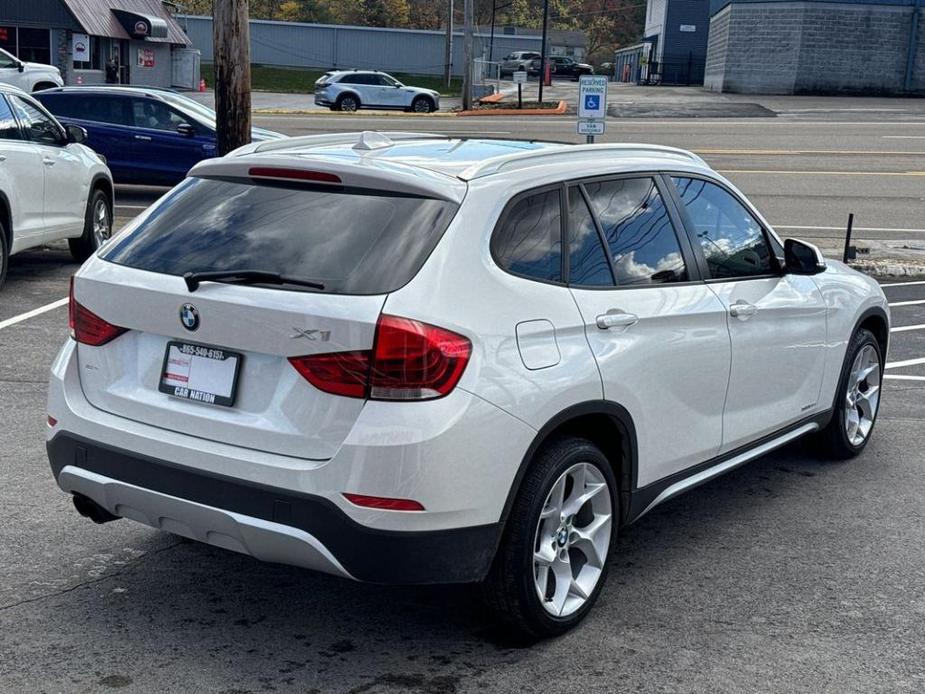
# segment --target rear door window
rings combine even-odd
[[[326,292],[346,294],[379,294],[396,290],[413,278],[437,244],[458,209],[456,204],[441,200],[357,189],[190,177],[167,195],[164,201],[130,231],[114,239],[103,257],[109,261],[135,268],[172,275],[203,271],[261,270],[324,283]]]
[[[502,216],[501,222],[492,237],[491,246],[492,254],[499,265],[511,273],[542,281],[561,282],[561,236],[560,190],[559,187],[520,198]]]
[[[21,139],[21,134],[17,123],[10,107],[3,95],[0,95],[0,139],[8,140],[15,139]]]
[[[654,179],[647,177],[591,182],[584,184],[594,211],[600,224],[611,255],[618,286],[633,286],[687,281],[688,276],[679,241],[667,209],[660,195]]]
[[[569,190],[569,284],[573,286],[612,286],[614,282],[611,268],[592,215],[579,187],[573,185]]]

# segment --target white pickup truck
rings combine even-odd
[[[63,86],[64,83],[59,69],[51,65],[22,61],[0,48],[0,82],[14,86],[27,92],[32,92],[50,88]]]

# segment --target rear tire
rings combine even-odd
[[[606,579],[608,558],[616,535],[619,506],[617,486],[610,463],[597,446],[585,439],[569,436],[546,444],[536,455],[530,465],[511,510],[502,541],[488,576],[480,587],[487,608],[518,638],[535,639],[562,634],[577,625],[589,612],[601,591]]]
[[[817,450],[822,457],[839,460],[847,460],[860,454],[870,440],[879,410],[883,369],[883,360],[880,346],[873,334],[864,328],[854,334],[848,346],[836,396],[832,419],[829,423],[816,437]]]
[[[112,213],[111,204],[105,192],[100,188],[95,188],[89,198],[85,219],[84,233],[79,237],[68,239],[71,254],[75,261],[82,262],[88,258],[94,253],[111,237],[112,229]]]
[[[347,94],[340,97],[335,104],[337,110],[344,112],[357,112],[361,106],[359,98],[351,94]]]
[[[2,223],[0,223],[0,287],[1,289],[6,279],[9,260],[9,245],[7,242],[6,231]]]

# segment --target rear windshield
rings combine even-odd
[[[325,292],[348,294],[383,294],[400,288],[417,273],[445,231],[458,206],[448,201],[349,188],[311,187],[226,179],[188,178],[176,188],[134,228],[116,238],[102,257],[114,263],[144,270],[173,275],[204,271],[259,270],[325,283]]]

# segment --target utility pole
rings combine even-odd
[[[453,40],[454,10],[454,0],[448,0],[448,10],[446,24],[445,55],[445,78],[447,88],[451,85],[452,76]]]
[[[546,72],[547,46],[548,4],[548,0],[544,0],[542,31],[541,59],[539,79],[538,105],[542,103],[543,97],[543,89]]]
[[[249,48],[248,0],[213,0],[213,31],[215,82],[216,136],[218,155],[222,156],[251,141],[251,78]]]
[[[490,37],[489,52],[489,62],[493,62],[493,47],[495,30],[496,10],[496,4],[497,0],[492,0],[491,23]]]
[[[473,0],[464,0],[464,19],[465,23],[464,36],[464,59],[463,102],[462,104],[463,110],[469,110],[472,104],[473,52],[473,17],[474,11],[473,4]]]

